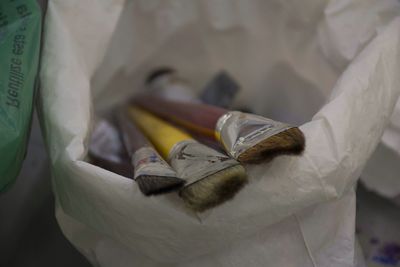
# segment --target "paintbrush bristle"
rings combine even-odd
[[[207,177],[185,187],[181,189],[180,194],[188,207],[197,212],[202,212],[208,209],[216,206],[228,200],[232,199],[235,195],[247,182],[247,178],[245,170],[242,165],[234,165],[236,166],[229,167]]]
[[[301,130],[296,127],[293,127],[270,137],[266,139],[245,151],[238,157],[238,160],[243,163],[254,163],[267,162],[271,160],[275,157],[279,155],[300,155],[304,151],[305,145],[305,139],[304,135]]]
[[[185,182],[184,180],[176,177],[159,176],[153,175],[139,175],[135,180],[138,184],[139,188],[144,195],[148,196],[152,195],[156,195],[170,192],[175,191],[182,187]]]

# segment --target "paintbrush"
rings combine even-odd
[[[202,89],[200,97],[197,97],[193,88],[188,81],[182,79],[174,68],[167,66],[164,66],[153,69],[148,75],[145,82],[148,92],[153,95],[172,100],[192,102],[201,102],[225,108],[232,105],[235,96],[240,88],[237,82],[225,71],[219,71],[210,79]],[[216,138],[200,134],[189,129],[184,129],[189,131],[190,135],[200,142],[220,152],[226,153],[215,139]],[[170,123],[179,128],[180,126],[169,120]]]
[[[178,174],[178,176],[186,180],[185,186],[180,190],[179,194],[189,208],[195,211],[201,212],[205,210],[216,206],[232,198],[244,185],[247,181],[245,170],[237,161],[208,147],[197,142],[188,134],[176,128],[170,124],[142,109],[132,106],[129,110],[129,115],[143,132],[151,141],[163,157],[168,161]]]
[[[139,106],[159,116],[172,121],[177,124],[196,132],[212,137],[213,136],[217,139],[228,154],[239,161],[245,163],[257,163],[271,160],[278,155],[287,154],[297,155],[301,154],[305,146],[305,139],[303,134],[298,127],[293,126],[257,115],[236,111],[229,111],[225,109],[205,104],[169,100],[164,98],[148,95],[140,95],[134,98],[133,102]]]
[[[148,140],[127,115],[122,108],[117,111],[115,115],[118,127],[120,131],[125,148],[131,158],[131,162],[134,168],[134,179],[137,183],[142,193],[147,196],[160,194],[170,192],[179,189],[184,184],[185,180],[178,178],[176,173],[161,157]]]
[[[129,157],[124,148],[118,132],[113,123],[105,119],[98,119],[95,123],[91,136],[89,147],[89,156],[93,164],[110,171],[126,177],[133,178],[133,171],[132,167],[130,163]]]
[[[161,67],[151,71],[146,80],[146,86],[150,89],[152,94],[156,93],[157,96],[171,100],[179,101],[192,102],[189,97],[179,98],[174,97],[176,93],[171,93],[174,88],[179,88],[192,98],[195,98],[191,85],[184,79],[179,76],[175,69],[168,67]],[[244,154],[238,159],[243,162],[252,163],[256,163],[263,160],[268,161],[280,154],[300,154],[304,147],[304,137],[299,129],[293,129],[268,139],[269,144],[264,144],[263,150],[264,157],[259,154],[256,159],[253,155],[249,161],[244,161],[248,155]],[[206,84],[200,97],[203,103],[224,108],[231,106],[234,98],[239,89],[239,85],[229,74],[224,71],[220,71]],[[191,129],[192,134],[196,131],[192,129],[201,130],[196,134],[196,138],[202,142],[206,140],[205,144],[215,146],[210,139],[215,137],[213,132],[205,133],[204,129],[185,123],[187,129]],[[286,145],[282,148],[283,142],[287,143],[290,139],[294,141],[294,145],[291,148]],[[303,143],[302,148],[295,148],[297,141]],[[260,116],[252,115],[251,117],[259,122]],[[261,144],[250,153],[259,152]],[[205,134],[209,138],[202,138],[200,133]],[[281,146],[277,148],[273,147],[277,144]],[[280,122],[272,121],[274,125]],[[170,120],[172,117],[163,117]],[[293,131],[299,133],[297,135]],[[268,118],[267,120],[271,122]],[[293,136],[293,138],[288,138]]]

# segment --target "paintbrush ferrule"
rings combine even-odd
[[[150,146],[145,146],[135,151],[132,157],[132,163],[135,170],[134,177],[135,181],[138,177],[145,176],[151,176],[172,177],[176,177],[176,172],[165,162],[154,148]]]
[[[233,158],[238,159],[242,153],[262,141],[268,138],[293,127],[293,126],[280,122],[276,121],[260,116],[252,114],[235,111],[230,111],[220,117],[216,125],[215,133],[216,139],[220,141],[224,147],[226,152],[230,154]]]
[[[240,164],[239,162],[226,155],[225,155],[214,150],[193,140],[186,140],[178,143],[171,149],[168,160],[179,176],[186,181],[185,187],[189,186],[194,183],[204,178],[223,170]]]

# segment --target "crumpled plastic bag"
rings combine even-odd
[[[343,12],[336,12],[337,9],[335,5],[326,9],[326,13],[336,14],[333,23],[337,27],[331,27],[324,25],[324,29],[335,28],[331,31],[335,35],[344,37],[335,38],[339,41],[332,42],[325,49],[326,53],[330,54],[334,64],[339,66],[348,64],[367,43],[372,39],[376,32],[384,30],[388,22],[396,16],[400,16],[400,3],[397,1],[380,1],[372,0],[362,1],[347,1],[342,8]],[[400,101],[397,101],[395,108],[391,116],[390,121],[383,134],[381,141],[372,155],[361,175],[361,180],[365,186],[377,193],[400,204],[400,165],[397,163],[400,162]],[[350,28],[346,16],[350,15],[348,13],[363,16],[363,20],[355,20]],[[356,38],[345,38],[347,36],[356,36]],[[324,38],[324,33],[320,35]],[[363,14],[369,14],[367,17]],[[346,31],[342,30],[345,27]]]
[[[46,42],[43,53],[42,87],[40,92],[42,123],[51,160],[58,221],[67,238],[96,266],[365,266],[354,235],[355,201],[354,186],[365,164],[377,145],[400,93],[400,82],[397,73],[400,66],[400,20],[390,10],[397,6],[395,1],[360,1],[343,0],[337,1],[243,1],[209,0],[205,1],[157,0],[135,1],[49,0],[46,22]],[[246,166],[250,182],[232,201],[201,214],[193,214],[186,209],[175,194],[148,198],[143,196],[133,181],[85,162],[93,118],[92,109],[100,113],[142,88],[144,75],[154,66],[173,65],[198,88],[213,74],[223,67],[244,86],[236,104],[249,107],[259,114],[291,123],[300,123],[307,140],[306,152],[300,157],[281,156],[270,163]],[[372,34],[360,40],[357,29],[362,26]],[[359,20],[374,20],[381,17],[383,22],[360,25]]]
[[[390,122],[388,126],[385,130],[380,143],[368,162],[361,176],[361,180],[367,188],[389,199],[400,206],[400,164],[399,166],[400,158],[400,101],[397,101],[394,111],[390,119]]]

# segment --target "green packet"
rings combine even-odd
[[[25,156],[33,109],[33,103],[37,81],[39,61],[42,16],[40,7],[35,0],[1,0],[0,3],[0,191],[5,190],[15,179],[19,173],[23,161]]]

